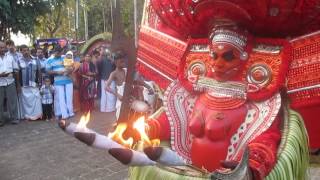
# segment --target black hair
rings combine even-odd
[[[15,44],[13,40],[7,40],[5,44],[8,45],[13,45],[14,47]]]
[[[116,52],[115,54],[114,52],[113,58],[114,56],[114,60],[123,59],[124,58],[124,54],[120,52]]]
[[[20,46],[20,50],[24,49],[25,48],[29,49],[30,48],[26,45],[24,44]]]
[[[50,76],[44,76],[43,79],[43,81],[48,80],[50,80],[51,83],[51,79]]]
[[[30,53],[32,54],[36,54],[36,49],[31,49]]]
[[[36,50],[40,50],[43,51],[44,49],[39,47],[37,48],[36,49]]]
[[[54,50],[54,52],[56,52],[60,53],[64,51],[64,49],[60,46],[56,46]]]
[[[96,48],[93,52],[92,50],[92,54],[93,56],[96,55],[100,55],[100,53]]]

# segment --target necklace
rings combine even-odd
[[[233,109],[237,108],[244,104],[247,101],[244,99],[235,98],[223,97],[216,97],[212,96],[207,93],[201,95],[199,101],[209,108],[220,110],[224,110]]]

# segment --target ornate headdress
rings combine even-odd
[[[245,60],[248,58],[248,54],[245,50],[247,45],[247,37],[236,32],[228,29],[219,28],[215,28],[209,37],[212,42],[212,44],[220,43],[224,43],[229,44],[233,46],[240,51],[241,55],[240,54],[240,59]]]

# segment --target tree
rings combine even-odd
[[[126,0],[122,0],[122,9],[121,7],[122,21],[123,21],[125,34],[130,37],[133,37],[134,35],[134,9],[133,0],[128,1]],[[141,20],[143,11],[144,0],[137,0],[138,18],[138,22],[137,23],[139,24]]]
[[[50,10],[48,1],[40,0],[1,0],[0,3],[0,40],[2,40],[10,38],[10,33],[18,33],[19,31],[24,34],[31,34],[34,30],[34,26],[37,22],[37,17],[49,11]]]
[[[86,2],[86,6],[88,14],[89,37],[89,38],[97,34],[101,33],[105,31],[110,32],[112,31],[112,13],[111,8],[111,4],[116,1],[111,0],[105,1],[107,0],[91,0]],[[125,34],[129,37],[134,37],[134,9],[133,0],[120,0],[121,4],[121,12],[120,12],[123,24]],[[142,16],[144,0],[137,0],[138,12],[138,25],[141,20]],[[84,24],[82,20],[79,25],[79,33],[80,37],[84,37]],[[83,19],[83,13],[80,13],[81,19]],[[83,6],[81,9],[82,10]]]
[[[49,12],[41,16],[37,19],[40,23],[37,24],[35,28],[34,37],[37,38],[62,37],[66,37],[70,39],[76,39],[75,22],[75,6],[76,8],[75,0],[67,0],[62,6],[58,3],[63,3],[63,0],[55,0],[56,5],[52,6]],[[88,19],[87,18],[89,39],[94,36],[101,33],[106,32],[112,32],[112,15],[111,4],[115,2],[114,0],[79,0],[80,3],[78,17],[79,15],[79,27],[77,30],[77,39],[83,40],[85,38],[84,7],[87,13]],[[129,37],[134,37],[134,15],[133,0],[120,0],[122,5],[121,8],[121,14],[125,35]],[[138,25],[141,19],[144,0],[137,0],[138,4]]]
[[[88,26],[90,27],[89,30],[89,37],[91,37],[97,34],[101,33],[105,31],[107,32],[111,32],[112,28],[111,17],[111,5],[112,1],[98,0],[87,1],[88,15]]]
[[[38,17],[37,19],[38,23],[36,27],[35,35],[40,35],[41,37],[50,38],[55,37],[58,30],[64,28],[63,24],[67,24],[67,19],[68,21],[67,14],[67,9],[65,8],[66,0],[56,0],[54,1],[49,1],[50,7],[50,11],[49,11],[43,15]]]

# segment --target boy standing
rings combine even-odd
[[[40,91],[40,92],[42,96],[42,101],[43,117],[42,119],[47,121],[51,120],[52,116],[52,112],[53,100],[54,87],[51,85],[51,81],[49,77],[45,77],[44,80],[44,84],[41,86]]]

